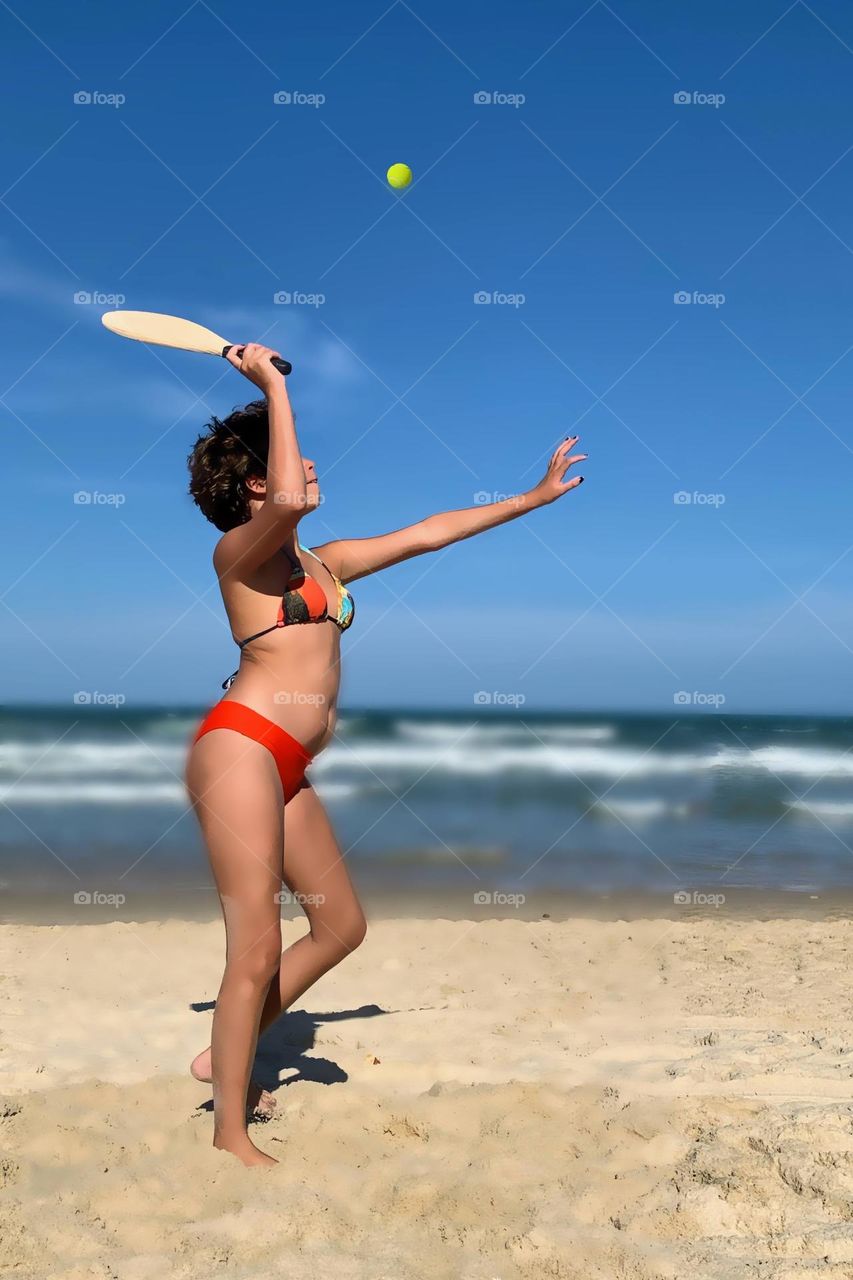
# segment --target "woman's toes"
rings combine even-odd
[[[248,1117],[260,1120],[269,1120],[276,1111],[277,1103],[274,1095],[260,1086],[255,1080],[251,1080],[247,1093],[246,1109]],[[209,1048],[196,1057],[192,1062],[190,1068],[191,1075],[199,1082],[208,1084],[212,1082],[212,1072]]]
[[[247,1094],[247,1113],[259,1120],[269,1120],[274,1114],[278,1105],[274,1095],[252,1081]]]

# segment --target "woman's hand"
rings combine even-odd
[[[574,436],[566,439],[552,455],[545,476],[531,492],[538,505],[548,504],[580,485],[583,481],[584,476],[576,476],[568,480],[564,479],[568,469],[576,463],[586,459],[588,454],[570,454],[572,450],[578,442],[579,436]]]
[[[284,386],[284,377],[271,362],[272,358],[281,358],[280,353],[258,343],[250,343],[242,347],[235,345],[228,352],[225,359],[268,396],[275,390]]]

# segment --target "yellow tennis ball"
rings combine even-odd
[[[407,164],[398,163],[390,166],[386,173],[387,180],[390,186],[395,189],[402,189],[406,187],[411,183],[413,175],[411,170]]]

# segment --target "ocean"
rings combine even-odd
[[[310,769],[313,782],[332,817],[355,882],[367,888],[412,896],[437,890],[510,911],[518,900],[544,904],[552,893],[697,895],[725,895],[743,887],[808,895],[853,888],[853,719],[728,715],[513,714],[365,710],[342,715],[336,740]],[[181,782],[185,747],[202,714],[201,709],[57,709],[27,707],[0,711],[0,886],[8,917],[22,900],[71,901],[87,894],[95,905],[122,897],[121,910],[132,911],[134,898],[162,896],[199,910],[216,907],[204,852]]]

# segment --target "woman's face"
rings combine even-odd
[[[306,486],[306,497],[303,515],[317,508],[322,501],[314,460],[302,457],[302,463]],[[249,477],[246,483],[252,497],[262,504],[266,495],[266,481],[258,477]]]
[[[306,510],[311,511],[320,505],[321,499],[320,489],[314,461],[303,457],[302,460],[306,483]]]

